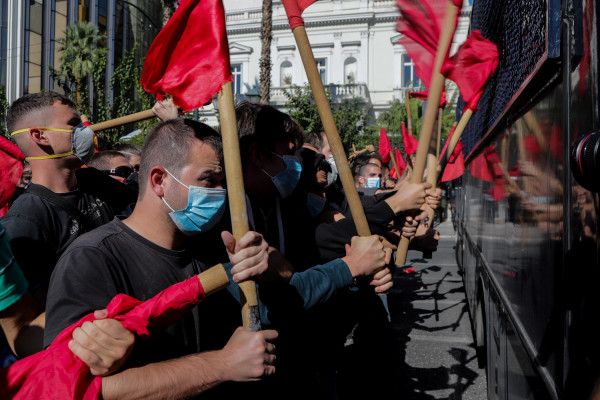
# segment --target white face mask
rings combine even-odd
[[[331,185],[333,183],[337,180],[338,174],[338,170],[334,159],[332,154],[331,153],[327,159],[327,161],[331,167],[331,172],[327,172],[327,186]]]

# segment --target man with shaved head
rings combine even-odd
[[[31,182],[1,220],[16,258],[30,284],[30,290],[38,302],[44,306],[50,276],[59,257],[70,243],[80,235],[112,220],[114,216],[113,209],[122,210],[130,203],[135,202],[136,194],[117,181],[94,169],[81,167],[88,162],[95,152],[94,132],[84,125],[71,100],[57,93],[47,92],[26,95],[13,102],[7,112],[7,126],[11,135],[31,166],[32,176]]]

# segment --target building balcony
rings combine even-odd
[[[363,83],[356,84],[326,84],[324,89],[330,93],[333,103],[341,103],[343,100],[357,98],[363,103],[370,105],[371,101],[367,85]],[[280,106],[285,106],[288,100],[284,92],[287,89],[291,89],[291,86],[286,86],[282,87],[271,87],[270,100],[272,105],[282,107]]]

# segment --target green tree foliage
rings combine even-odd
[[[86,70],[86,74],[76,76],[73,71],[77,69],[79,75],[83,70],[79,67],[80,61],[67,58],[66,53],[70,51],[67,46],[63,45],[60,50],[63,62],[61,70],[51,70],[52,77],[58,86],[62,88],[66,95],[72,97],[71,82],[78,82],[77,86],[80,94],[76,102],[79,111],[87,116],[93,122],[100,122],[120,117],[151,108],[154,103],[154,98],[139,85],[143,64],[143,60],[136,59],[137,43],[133,48],[124,52],[119,63],[107,83],[106,74],[107,60],[105,48],[96,48],[93,52],[93,63],[90,70]],[[98,133],[99,140],[106,146],[110,146],[126,133],[141,128],[143,134],[135,140],[143,142],[146,132],[156,123],[155,119],[103,131]],[[86,29],[69,27],[70,32],[66,32],[67,38],[64,42],[70,42],[69,35],[73,36],[73,32],[89,32],[88,24],[76,23],[76,26],[84,25]],[[112,92],[112,103],[107,97]],[[89,44],[89,39],[80,41]],[[86,62],[86,68],[91,66]]]
[[[393,146],[403,148],[401,133],[401,124],[404,123],[408,128],[407,111],[405,102],[398,99],[389,102],[390,107],[388,111],[383,112],[377,117],[375,125],[369,127],[368,130],[372,135],[376,135],[377,139],[372,143],[377,144],[379,133],[381,128],[385,129],[389,136]],[[451,99],[448,100],[448,104],[443,111],[442,116],[442,140],[446,139],[453,124],[456,119],[455,108],[454,106],[459,92],[455,91]],[[412,134],[418,139],[420,135],[423,113],[423,101],[415,98],[410,98],[411,112]]]
[[[361,102],[359,98],[344,99],[339,104],[332,101],[330,93],[327,91],[327,96],[332,109],[336,125],[346,152],[361,138],[365,130],[368,119],[368,109]],[[296,119],[306,132],[323,131],[323,126],[310,87],[306,85],[304,86],[294,86],[284,89],[284,93],[288,100],[287,107],[291,116]]]
[[[106,53],[106,48],[100,47],[100,43],[105,40],[105,36],[99,34],[98,26],[88,22],[78,22],[66,28],[65,37],[56,40],[61,46],[59,49],[62,68],[62,74],[67,80],[76,83],[77,103],[81,106],[82,81],[93,73],[95,65],[99,57]]]

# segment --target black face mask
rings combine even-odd
[[[109,175],[114,175],[123,178],[127,178],[135,171],[130,167],[124,166],[120,166],[110,170],[101,170],[101,173],[102,172]]]

